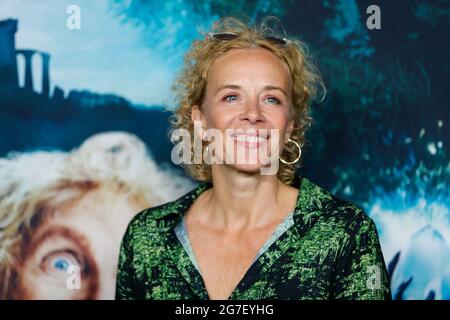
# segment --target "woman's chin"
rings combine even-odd
[[[235,170],[243,173],[254,174],[258,173],[259,174],[264,167],[264,165],[259,163],[243,163],[239,164],[234,164],[230,166]]]

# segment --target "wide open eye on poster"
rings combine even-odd
[[[0,299],[114,299],[120,246],[128,225],[139,212],[177,199],[201,183],[180,162],[174,131],[174,120],[191,121],[190,113],[179,112],[180,103],[190,102],[180,99],[174,82],[187,62],[183,60],[194,40],[213,41],[213,45],[223,45],[237,36],[231,33],[204,35],[219,17],[238,15],[257,21],[276,15],[272,33],[264,38],[283,51],[294,41],[304,41],[325,83],[316,100],[311,100],[308,113],[297,113],[297,117],[313,117],[302,141],[296,174],[307,177],[339,197],[361,206],[376,224],[393,299],[450,299],[450,185],[448,88],[450,44],[441,37],[449,31],[450,17],[446,1],[415,0],[403,3],[379,0],[375,6],[366,1],[250,1],[246,2],[175,0],[164,1],[57,1],[0,0]],[[251,121],[252,113],[240,114],[251,102],[258,106],[261,128],[276,127],[283,123],[284,107],[295,101],[276,91],[255,97],[253,84],[243,82],[220,97],[204,94],[205,126],[236,127],[242,119]],[[287,162],[296,158],[294,146],[287,154]],[[254,79],[264,79],[265,68],[261,69]],[[194,138],[186,151],[196,150]],[[212,122],[214,111],[221,122]],[[200,153],[208,151],[200,141]],[[248,140],[245,148],[256,142]]]

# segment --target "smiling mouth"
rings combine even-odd
[[[236,141],[240,142],[257,143],[262,143],[268,140],[268,136],[264,136],[246,135],[234,135],[232,138]]]
[[[231,137],[235,143],[239,146],[250,149],[256,149],[266,144],[270,136],[266,134],[235,134],[231,136]]]

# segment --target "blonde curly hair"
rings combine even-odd
[[[319,88],[325,89],[319,73],[312,61],[305,44],[295,39],[290,39],[286,45],[280,46],[267,39],[266,37],[275,35],[273,29],[269,27],[268,23],[274,17],[268,17],[259,25],[248,23],[236,17],[224,17],[213,24],[211,32],[217,33],[230,32],[237,34],[235,38],[225,41],[210,41],[206,36],[204,40],[195,40],[184,58],[184,65],[175,80],[172,89],[174,96],[173,104],[177,107],[171,118],[171,127],[170,134],[179,129],[186,129],[191,135],[191,154],[194,154],[194,125],[191,119],[192,106],[196,105],[201,106],[204,101],[208,71],[215,60],[220,56],[232,49],[261,48],[268,50],[286,63],[289,68],[292,79],[292,101],[294,128],[290,138],[295,141],[302,147],[305,143],[305,132],[312,122],[310,115],[310,102],[316,95]],[[211,181],[211,166],[204,163],[183,164],[188,174],[193,178],[200,181]],[[286,184],[291,184],[294,178],[296,168],[301,163],[287,164],[280,162],[277,177]],[[288,144],[284,147],[281,157],[289,162],[298,157],[298,151],[294,144]]]

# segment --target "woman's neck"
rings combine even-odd
[[[282,220],[288,213],[293,211],[299,190],[286,185],[279,180],[276,175],[266,175],[242,173],[225,166],[216,166],[212,165],[212,171],[213,187],[211,191],[204,200],[210,214],[205,217],[208,221],[208,225],[217,227],[223,230],[238,231],[242,231],[255,228],[262,227],[275,221]]]

